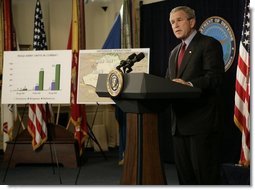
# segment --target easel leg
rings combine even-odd
[[[50,149],[50,154],[51,152],[50,156],[51,154],[51,160],[53,172],[54,175],[55,173],[54,161],[53,156],[51,143],[49,143]]]
[[[58,173],[60,184],[62,184],[62,180],[61,177],[59,164],[56,150],[55,144],[53,141],[53,149],[55,157],[58,170]]]
[[[103,155],[103,156],[105,159],[106,161],[107,159],[107,158],[99,143],[96,138],[93,132],[92,128],[94,125],[95,120],[98,110],[99,105],[97,102],[97,105],[94,117],[92,123],[91,128],[90,126],[87,121],[87,124],[86,122],[89,131],[88,132],[89,137],[88,139],[85,147],[89,146],[88,145],[89,139],[91,139],[96,143],[100,150]],[[81,159],[79,156],[79,167],[75,182],[75,185],[77,185],[78,179],[80,174],[81,168]]]
[[[56,148],[53,138],[54,136],[54,132],[53,132],[54,130],[53,125],[47,124],[48,135],[48,139],[50,148],[51,157],[53,172],[53,174],[55,174],[54,163],[54,157],[55,159],[58,171],[59,180],[60,184],[62,184],[62,180],[61,177],[59,164],[57,155]]]
[[[11,162],[15,147],[17,141],[17,137],[20,131],[21,125],[22,127],[22,122],[24,117],[25,111],[27,107],[27,104],[26,104],[22,114],[22,116],[20,120],[17,134],[16,138],[15,138],[11,153],[10,157],[8,161],[8,162],[4,175],[2,182],[4,183],[8,172],[9,168]]]
[[[53,174],[55,174],[54,163],[52,148],[52,143],[53,145],[54,156],[56,161],[58,172],[58,173],[60,184],[62,184],[62,180],[61,178],[59,165],[56,149],[55,145],[54,140],[53,141],[55,135],[54,134],[54,128],[52,128],[56,125],[49,124],[47,120],[47,125],[46,123],[48,134],[48,138],[50,149],[52,164],[53,170]],[[50,104],[46,103],[46,116],[48,116],[49,110],[49,105]]]
[[[87,147],[89,140],[90,139],[91,139],[95,142],[98,147],[99,147],[100,151],[105,159],[106,161],[107,159],[107,158],[102,148],[101,147],[101,146],[98,141],[93,132],[93,128],[97,113],[98,111],[99,105],[97,102],[97,105],[94,117],[90,128],[90,126],[87,121],[88,131],[89,129],[88,133],[89,137],[87,141],[86,147]]]

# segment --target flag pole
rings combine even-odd
[[[58,125],[59,119],[60,109],[61,105],[59,104],[58,103],[58,107],[57,114],[55,124]]]

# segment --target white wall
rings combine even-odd
[[[85,5],[86,10],[85,8],[86,13],[85,17],[86,21],[85,25],[86,29],[86,41],[87,49],[100,49],[103,45],[112,27],[114,21],[120,10],[122,2],[121,0],[112,0],[112,2],[110,3],[105,4],[95,3],[90,3]],[[108,7],[106,11],[102,10],[102,6],[106,6]]]
[[[72,6],[72,0],[42,0],[41,3],[43,13],[43,17],[49,49],[66,49],[70,27],[71,22]],[[86,44],[88,49],[101,48],[111,28],[116,15],[119,11],[121,6],[121,0],[112,0],[112,2],[107,4],[108,8],[105,12],[102,8],[103,4],[97,3],[91,3],[85,4],[86,34]],[[34,18],[35,0],[13,0],[13,18],[18,40],[20,44],[32,44],[33,38],[33,26]]]
[[[65,49],[67,48],[67,45],[69,34],[71,22],[72,12],[72,1],[70,0],[50,0],[50,3],[48,3],[48,19],[49,35],[47,36],[49,39],[50,45],[50,49],[54,50]],[[46,2],[40,0],[41,4]]]
[[[86,38],[86,49],[100,49],[108,35],[116,16],[120,9],[123,0],[112,0],[106,3],[102,3],[98,2],[85,4],[85,16]],[[47,36],[48,48],[53,50],[62,49],[66,49],[70,27],[71,20],[72,2],[71,0],[40,0],[41,3],[43,14],[44,23]],[[14,24],[16,29],[17,35],[18,40],[20,44],[32,44],[33,38],[33,30],[34,14],[35,4],[36,0],[12,0],[13,8],[13,12]],[[146,4],[161,1],[163,0],[143,0],[143,3]],[[103,5],[108,7],[106,11],[102,10]],[[137,4],[139,3],[139,0],[136,0]]]

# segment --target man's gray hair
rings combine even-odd
[[[175,7],[175,8],[171,10],[170,15],[173,13],[174,13],[178,11],[182,11],[181,10],[185,12],[187,14],[188,18],[189,19],[193,19],[194,18],[195,19],[196,18],[195,13],[195,11],[189,7],[185,6],[177,6],[179,7]]]

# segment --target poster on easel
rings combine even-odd
[[[45,50],[43,51],[5,51],[4,54],[3,73],[2,86],[2,104],[43,104],[48,103],[53,104],[65,104],[70,103],[71,75],[72,54],[71,50]]]
[[[116,68],[122,60],[126,60],[131,55],[137,55],[141,53],[144,53],[144,58],[138,62],[133,65],[132,70],[133,73],[141,72],[145,73],[149,73],[149,60],[150,54],[149,48],[135,48],[131,49],[108,49],[86,50],[80,50],[79,55],[78,77],[77,98],[77,104],[115,104],[111,98],[104,98],[97,95],[95,91],[97,83],[98,75],[101,74],[108,74],[111,70]]]

